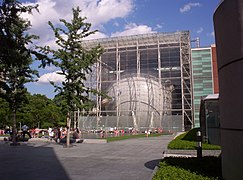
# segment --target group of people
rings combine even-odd
[[[29,137],[30,138],[38,138],[40,134],[43,134],[43,136],[45,132],[42,130],[36,127],[35,127],[31,129],[26,125],[24,125],[21,127],[22,131],[22,136],[24,139],[27,134]]]
[[[38,138],[40,134],[42,136],[43,136],[47,135],[50,140],[57,140],[55,141],[60,142],[61,139],[66,138],[67,133],[67,129],[65,128],[60,127],[54,128],[49,127],[48,130],[44,130],[36,128],[30,129],[29,128],[27,125],[23,125],[22,128],[22,136],[24,140],[26,135],[28,135],[30,139],[31,138]],[[81,138],[80,137],[80,133],[81,133],[79,129],[78,128],[74,128],[76,129],[72,130],[72,138],[77,139]]]
[[[66,138],[67,134],[67,130],[68,129],[64,128],[60,127],[62,128],[58,128],[52,129],[50,128],[48,129],[49,135],[50,140],[55,139],[57,143],[59,143],[61,139]],[[80,139],[80,137],[81,131],[77,128],[73,129],[71,129],[72,134],[72,138],[75,139]]]

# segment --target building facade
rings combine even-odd
[[[107,97],[101,96],[94,97],[96,105],[89,116],[81,116],[79,123],[80,129],[119,128],[134,128],[139,130],[146,129],[161,128],[165,130],[182,131],[190,128],[194,126],[193,119],[192,98],[191,59],[190,36],[189,31],[183,31],[172,33],[159,33],[109,38],[85,41],[84,46],[88,48],[100,44],[104,49],[104,53],[93,68],[93,72],[88,78],[85,84],[107,95]]]
[[[199,119],[200,103],[202,96],[206,96],[210,94],[214,94],[219,93],[218,76],[217,68],[216,49],[215,45],[210,46],[212,47],[198,48],[192,48],[191,50],[192,68],[193,90],[193,95],[194,117],[194,127],[199,127],[200,125]]]
[[[194,111],[194,123],[195,127],[199,127],[200,126],[199,119],[200,105],[201,97],[209,94],[213,94],[213,84],[212,63],[212,54],[211,47],[206,47],[208,48],[193,48],[191,51],[192,67],[193,87],[193,91],[194,99],[193,97]]]

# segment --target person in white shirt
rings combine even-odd
[[[25,138],[26,133],[29,137],[30,138],[32,138],[28,130],[30,128],[26,125],[23,125],[22,128],[23,133],[22,131],[23,135],[23,139],[25,139]]]
[[[48,132],[49,136],[49,140],[51,140],[51,142],[54,137],[54,130],[50,127],[49,126]]]

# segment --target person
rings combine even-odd
[[[61,135],[61,130],[58,126],[57,131],[57,135],[56,133],[57,137],[57,143],[60,143]]]
[[[7,134],[10,134],[10,127],[8,126],[5,127],[5,132],[3,133]]]
[[[49,140],[52,140],[53,136],[53,131],[51,127],[50,128],[49,126],[48,131]]]
[[[100,133],[101,134],[101,138],[104,138],[104,131],[102,129]]]
[[[23,133],[22,131],[23,135],[23,139],[25,139],[25,134],[26,134],[30,137],[28,138],[32,138],[28,130],[30,128],[26,125],[23,125],[22,128]]]
[[[37,138],[39,137],[40,129],[37,127],[35,127],[35,132],[34,137]]]
[[[31,129],[30,130],[31,136],[35,138],[35,127]]]
[[[67,132],[67,128],[63,128],[61,132],[61,139],[66,138]]]
[[[73,134],[73,138],[76,139],[80,139],[80,133],[78,128],[76,128]]]
[[[49,140],[50,138],[51,142],[54,137],[54,130],[52,128],[52,130],[49,134]]]

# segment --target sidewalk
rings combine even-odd
[[[96,144],[92,143],[88,144],[82,143],[77,143],[71,148],[65,148],[61,145],[55,143],[36,141],[32,140],[28,142],[21,143],[21,145],[12,147],[7,144],[0,144],[0,170],[1,168],[0,174],[1,180],[36,179],[47,179],[88,180],[136,180],[149,180],[155,168],[163,156],[163,151],[165,151],[169,142],[173,139],[172,135],[163,136],[146,138],[131,139],[106,143],[100,143]]]
[[[164,157],[178,156],[183,157],[196,157],[197,155],[197,150],[166,150],[164,153]],[[221,152],[221,150],[202,150],[202,156],[218,156],[216,157],[220,156]]]

